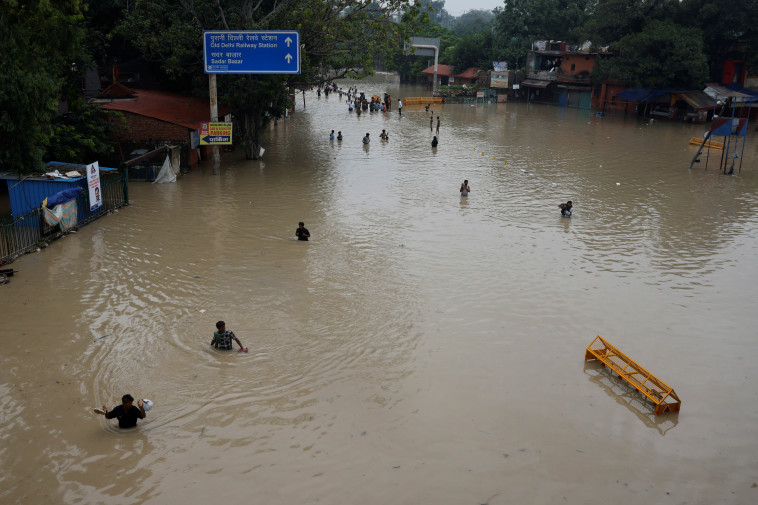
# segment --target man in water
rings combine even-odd
[[[343,137],[341,131],[339,131],[337,136],[337,140],[339,141],[343,140]]]
[[[369,144],[370,142],[369,133],[366,133],[365,137],[362,140],[363,144]]]
[[[559,208],[561,209],[561,213],[562,217],[571,217],[572,213],[572,201],[568,201],[564,204],[559,204]]]
[[[331,130],[331,132],[329,136],[330,141],[331,140],[334,140],[335,136],[334,134],[334,130]]]
[[[298,240],[303,241],[308,241],[310,236],[308,229],[304,227],[304,222],[299,222],[298,227],[295,233],[298,238]]]
[[[465,181],[461,184],[460,191],[462,197],[463,197],[467,196],[470,191],[470,188],[468,184],[468,180],[463,180]]]
[[[383,129],[381,134],[380,135],[380,139],[385,141],[388,140],[388,134],[385,132],[387,131]]]
[[[436,148],[438,144],[438,141],[436,136],[434,136],[432,142],[431,141],[431,146],[434,148]]]
[[[236,341],[240,348],[239,352],[246,352],[246,348],[244,348],[240,341],[232,331],[227,331],[225,328],[225,321],[218,321],[216,324],[217,329],[214,333],[210,345],[220,350],[233,350],[232,340]]]
[[[122,398],[122,405],[118,405],[108,412],[106,406],[102,406],[101,409],[96,410],[96,412],[103,414],[106,419],[118,418],[119,428],[131,428],[137,426],[137,419],[144,419],[146,415],[143,405],[143,401],[139,400],[136,407],[133,404],[134,398],[130,394],[125,394]]]

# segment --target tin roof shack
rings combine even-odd
[[[134,98],[115,99],[100,103],[103,109],[120,111],[124,116],[129,129],[116,133],[122,155],[122,161],[126,161],[126,154],[145,148],[151,150],[167,145],[179,145],[181,153],[180,162],[181,167],[196,167],[200,159],[199,146],[199,124],[210,120],[210,109],[208,99],[160,91],[134,89]],[[219,115],[224,116],[228,111],[219,107]],[[210,157],[210,147],[201,154]]]
[[[628,88],[614,96],[619,104],[623,102],[625,113],[633,110],[636,115],[656,119],[680,120],[690,122],[703,123],[711,119],[715,110],[716,101],[701,91],[691,90],[679,90],[667,88]]]
[[[60,177],[41,174],[19,176],[15,174],[0,173],[0,179],[6,180],[10,203],[11,217],[17,218],[40,206],[46,198],[66,189],[81,188],[85,199],[80,202],[78,212],[79,222],[88,221],[93,214],[102,213],[102,209],[91,213],[89,203],[86,199],[88,194],[86,171],[87,165],[74,164],[53,161],[46,163],[47,173],[60,173]],[[106,177],[118,176],[118,169],[100,166],[101,185],[105,186]],[[104,208],[107,203],[104,194]],[[70,178],[64,175],[71,174]]]
[[[526,88],[527,101],[590,110],[592,101],[592,74],[597,53],[589,53],[589,45],[581,46],[570,46],[563,42],[547,42],[543,41],[537,45],[545,49],[532,50],[527,52],[526,65],[526,79],[520,83],[522,88]]]
[[[124,179],[115,168],[99,167],[102,206],[91,211],[86,173],[87,166],[57,162],[49,162],[46,167],[50,175],[36,174],[20,176],[16,174],[0,173],[0,179],[4,180],[9,200],[10,218],[0,219],[0,261],[7,262],[27,252],[32,251],[63,234],[63,228],[57,225],[51,225],[43,217],[42,204],[45,199],[66,190],[74,190],[78,193],[73,206],[69,205],[66,223],[67,227],[78,227],[94,220],[124,205],[126,196]]]

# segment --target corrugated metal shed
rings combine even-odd
[[[7,183],[12,215],[15,219],[40,206],[44,199],[66,189],[80,187],[87,195],[87,180],[86,176],[75,178],[65,178],[19,177],[18,175],[6,174],[0,174],[0,179],[4,179]],[[51,162],[46,165],[49,170],[55,170],[64,171],[77,170],[81,173],[86,173],[86,165],[76,165],[57,162]],[[89,206],[79,205],[79,220],[89,217]],[[100,167],[100,171],[118,171],[114,168]]]

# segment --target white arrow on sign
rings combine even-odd
[[[292,61],[290,60],[294,57],[292,55],[288,53],[285,57],[285,58],[289,64]]]
[[[285,43],[287,44],[288,48],[292,42],[292,39],[289,37],[288,36],[285,40]]]

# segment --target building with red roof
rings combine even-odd
[[[465,71],[455,74],[453,65],[437,64],[437,85],[450,85],[471,84],[476,83],[478,73],[482,70],[475,67],[468,67]],[[434,66],[432,65],[421,72],[428,77],[428,83],[431,88],[434,78]]]
[[[128,153],[137,148],[156,148],[167,145],[179,145],[181,149],[181,166],[196,166],[199,160],[198,146],[199,142],[198,130],[201,122],[210,121],[210,107],[208,99],[155,90],[131,90],[117,83],[102,92],[100,101],[102,109],[118,111],[123,114],[128,128],[115,134],[122,153]],[[219,106],[219,116],[229,113]],[[102,98],[111,99],[104,103]],[[209,156],[210,151],[202,153]]]

